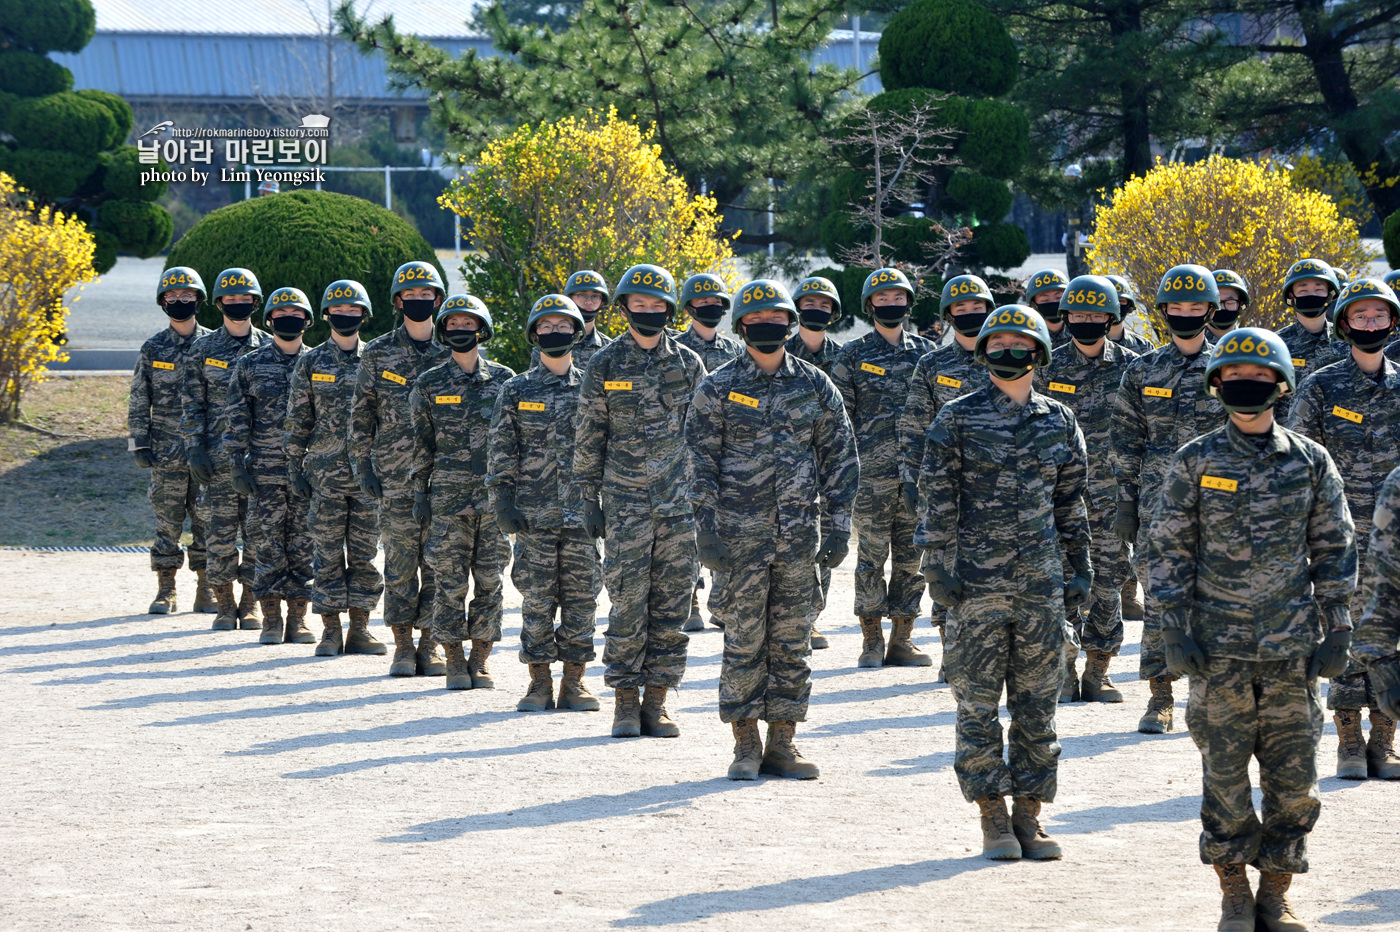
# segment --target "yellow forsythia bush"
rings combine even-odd
[[[1330,197],[1315,190],[1295,187],[1289,174],[1263,163],[1214,156],[1195,164],[1162,164],[1106,195],[1107,204],[1098,208],[1088,258],[1095,273],[1124,275],[1151,306],[1162,275],[1175,264],[1196,263],[1211,269],[1232,268],[1249,282],[1252,301],[1240,325],[1273,327],[1291,318],[1291,311],[1282,303],[1281,286],[1288,266],[1302,257],[1315,257],[1357,276],[1376,256],[1361,243],[1356,223],[1342,215]],[[1166,340],[1165,321],[1153,310],[1150,315],[1160,341]]]
[[[591,111],[586,116],[521,128],[484,149],[467,178],[453,182],[438,202],[469,221],[473,249],[462,266],[469,291],[483,299],[493,314],[496,334],[490,346],[492,357],[519,370],[529,361],[523,330],[530,306],[542,295],[560,290],[571,272],[587,267],[602,272],[613,286],[628,267],[643,262],[665,266],[680,282],[694,272],[711,271],[737,286],[730,246],[719,234],[715,199],[690,194],[683,179],[662,162],[660,147],[636,123],[618,118],[615,110],[603,115]],[[605,312],[597,321],[604,332],[617,333],[624,326],[617,312]]]
[[[71,286],[94,279],[92,261],[96,244],[83,221],[47,206],[36,211],[27,195],[8,174],[0,173],[0,386],[4,389],[0,406],[0,423],[18,418],[23,391],[46,378],[47,364],[68,359],[57,341],[65,331],[67,311],[62,298]]]

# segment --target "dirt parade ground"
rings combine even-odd
[[[0,928],[17,930],[548,929],[1212,929],[1220,912],[1216,877],[1197,857],[1200,759],[1188,733],[1142,736],[1134,730],[1149,693],[1136,676],[1137,624],[1112,671],[1126,704],[1060,706],[1060,793],[1042,817],[1066,849],[1063,861],[995,863],[981,858],[977,808],[961,799],[952,768],[955,707],[935,668],[858,670],[859,628],[851,614],[853,554],[834,575],[832,603],[821,624],[833,646],[814,655],[813,705],[796,743],[823,771],[819,781],[729,782],[732,737],[715,712],[723,633],[713,628],[692,636],[686,680],[671,707],[684,733],[674,740],[609,738],[612,696],[595,661],[587,676],[604,701],[603,712],[517,713],[528,671],[517,659],[520,599],[507,583],[505,638],[492,658],[498,689],[448,693],[441,678],[390,679],[385,657],[312,658],[312,646],[259,646],[256,631],[213,632],[210,615],[141,616],[156,587],[145,554],[0,551],[0,757]],[[1400,820],[1396,785],[1334,779],[1335,730],[1329,722],[1319,755],[1324,812],[1309,842],[1311,869],[1291,890],[1298,913],[1322,929],[1400,929]],[[939,638],[923,617],[915,641],[937,658]],[[180,572],[181,609],[192,600],[194,575]],[[603,601],[596,635],[600,650],[607,615]]]

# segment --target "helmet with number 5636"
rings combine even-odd
[[[1172,268],[1163,276],[1156,295],[1156,303],[1159,309],[1168,303],[1181,302],[1204,302],[1211,305],[1211,310],[1217,310],[1219,306],[1219,293],[1215,278],[1212,272],[1203,266],[1194,264],[1184,264]]]
[[[986,348],[989,338],[1000,333],[1011,333],[1029,337],[1037,343],[1038,350],[1033,367],[1038,368],[1049,364],[1053,349],[1050,333],[1042,316],[1035,309],[1022,305],[1004,305],[997,308],[987,317],[977,337],[974,353],[975,359],[982,363],[987,363]]]

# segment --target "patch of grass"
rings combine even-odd
[[[127,451],[126,419],[130,377],[106,377],[58,377],[29,390],[24,397],[24,421],[60,436],[51,436],[12,425],[0,426],[0,546],[83,546],[150,545],[154,524],[146,494],[148,479]]]

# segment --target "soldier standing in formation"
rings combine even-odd
[[[1235,328],[1250,301],[1248,285],[1244,278],[1234,271],[1226,269],[1217,269],[1212,274],[1215,279],[1220,297],[1220,305],[1211,318],[1206,328],[1213,343],[1218,341],[1227,333]]]
[[[222,450],[231,367],[242,356],[258,349],[273,339],[264,331],[254,328],[250,319],[263,295],[257,279],[248,269],[232,268],[222,271],[215,281],[212,300],[223,316],[222,327],[196,340],[191,350],[191,363],[183,373],[181,431],[192,474],[202,487],[199,503],[206,527],[206,578],[216,597],[218,609],[213,625],[214,630],[259,629],[263,620],[254,595],[254,549],[247,530],[248,499],[233,487],[228,461]],[[239,601],[234,601],[233,584],[236,579],[242,585]],[[238,541],[241,532],[244,544],[240,560]]]
[[[700,560],[716,574],[712,611],[721,619],[725,641],[719,687],[720,720],[731,724],[736,743],[729,779],[754,780],[760,772],[798,779],[815,779],[820,771],[792,746],[797,722],[805,721],[810,693],[810,633],[823,599],[815,566],[830,568],[846,557],[850,531],[850,509],[859,484],[855,439],[839,393],[826,374],[787,353],[784,346],[799,314],[782,284],[758,279],[742,287],[733,311],[734,326],[748,346],[745,354],[704,379],[696,393],[685,431],[695,469],[691,495],[695,504]],[[818,496],[833,528],[818,540]],[[758,720],[769,722],[766,745],[758,735]]]
[[[1342,291],[1336,302],[1335,317],[1337,332],[1350,347],[1348,358],[1317,370],[1304,381],[1290,410],[1290,428],[1327,448],[1339,470],[1355,525],[1358,557],[1364,572],[1377,492],[1389,474],[1400,465],[1400,366],[1381,353],[1395,328],[1400,303],[1384,282],[1361,278]],[[1331,680],[1328,701],[1339,734],[1336,776],[1345,779],[1366,779],[1369,770],[1387,778],[1400,778],[1400,760],[1394,755],[1393,740],[1396,722],[1379,709],[1376,694],[1363,666],[1355,661]],[[1362,586],[1351,602],[1352,617],[1361,618],[1369,594]],[[1371,745],[1362,738],[1362,708],[1371,709]]]
[[[383,579],[374,563],[379,537],[378,504],[356,484],[347,447],[354,392],[361,356],[360,329],[373,313],[367,290],[356,280],[337,280],[326,287],[319,306],[331,329],[330,338],[301,357],[292,373],[285,443],[289,484],[299,495],[310,500],[307,524],[313,547],[314,584],[312,611],[322,617],[323,633],[314,655],[335,657],[341,653],[383,655],[388,649],[369,632],[369,616],[383,594]],[[342,631],[341,612],[349,612],[349,634]]]
[[[1058,346],[1069,341],[1070,336],[1061,315],[1059,303],[1069,282],[1065,275],[1051,268],[1035,272],[1028,280],[1024,296],[1025,302],[1028,306],[1035,308],[1045,322],[1053,344]]]
[[[401,326],[374,339],[363,348],[355,385],[349,440],[355,474],[362,491],[379,502],[381,537],[385,552],[385,582],[384,621],[394,634],[395,650],[389,669],[390,676],[445,675],[447,667],[431,636],[435,588],[433,571],[423,558],[428,529],[413,517],[413,488],[409,477],[415,443],[409,399],[414,384],[424,372],[447,359],[448,351],[433,340],[433,314],[446,298],[446,290],[435,267],[415,260],[397,268],[390,289],[391,301],[404,315]],[[413,642],[413,628],[422,632],[416,651]]]
[[[911,377],[920,357],[934,348],[929,341],[904,329],[916,293],[902,271],[885,267],[869,274],[862,289],[862,305],[875,322],[873,332],[842,345],[831,372],[857,436],[860,459],[860,488],[853,511],[859,548],[855,576],[855,614],[859,617],[864,639],[858,667],[901,666],[930,666],[933,660],[911,643],[914,619],[918,616],[923,587],[919,572],[919,556],[913,541],[916,518],[901,491],[898,424],[907,398]],[[885,650],[881,619],[887,615],[891,620],[890,646]],[[892,563],[888,584],[883,570],[887,559]]]
[[[1105,276],[1114,287],[1119,296],[1120,317],[1118,321],[1110,326],[1109,339],[1139,355],[1143,355],[1155,349],[1154,345],[1143,337],[1127,329],[1126,322],[1133,313],[1142,309],[1141,299],[1131,284],[1121,276],[1115,275]]]
[[[1257,917],[1269,930],[1306,930],[1285,896],[1294,874],[1307,872],[1306,840],[1322,809],[1316,785],[1316,752],[1324,725],[1317,676],[1337,676],[1346,666],[1352,626],[1348,605],[1357,577],[1353,526],[1339,472],[1324,447],[1274,423],[1273,409],[1279,396],[1295,388],[1290,348],[1275,334],[1252,327],[1234,331],[1215,348],[1204,377],[1228,413],[1228,423],[1186,443],[1171,459],[1149,537],[1150,593],[1161,608],[1161,635],[1168,669],[1176,676],[1190,675],[1187,724],[1203,758],[1201,860],[1215,867],[1223,893],[1220,929],[1253,932]],[[1248,768],[1252,757],[1258,761],[1263,801],[1262,817],[1254,811]],[[1251,863],[1261,872],[1258,893],[1252,892],[1244,868]]]
[[[1319,369],[1345,358],[1347,351],[1345,345],[1336,345],[1329,326],[1329,315],[1340,289],[1333,269],[1326,262],[1304,257],[1288,269],[1283,286],[1283,300],[1295,313],[1295,322],[1278,330],[1279,336],[1289,348],[1294,366],[1300,381]],[[1286,421],[1293,398],[1285,394],[1277,406],[1276,416]]]
[[[1119,386],[1126,367],[1139,356],[1107,338],[1109,327],[1121,314],[1117,293],[1107,278],[1088,274],[1070,281],[1059,304],[1072,340],[1055,348],[1050,365],[1037,371],[1035,386],[1073,411],[1089,451],[1085,501],[1091,529],[1091,551],[1095,578],[1084,612],[1074,611],[1069,615],[1088,660],[1081,683],[1076,672],[1078,644],[1067,644],[1066,675],[1059,702],[1083,701],[1121,703],[1124,697],[1108,678],[1108,667],[1121,648],[1124,634],[1120,589],[1132,572],[1132,546],[1113,533],[1117,499],[1117,481],[1110,459],[1110,428]]]
[[[604,571],[612,606],[605,638],[605,682],[615,689],[614,737],[675,737],[680,732],[664,706],[668,690],[678,687],[685,668],[688,638],[684,631],[696,577],[696,543],[692,505],[687,495],[690,471],[683,433],[692,396],[705,372],[699,357],[668,334],[665,327],[676,311],[676,288],[671,273],[653,265],[637,265],[625,272],[613,298],[629,323],[626,333],[597,352],[587,367],[581,389],[573,474],[583,496],[586,528],[591,536],[605,539]]]
[[[1037,312],[1015,304],[996,309],[982,327],[974,353],[989,369],[991,385],[945,404],[928,430],[919,481],[922,512],[916,543],[924,552],[924,572],[933,601],[949,609],[948,639],[957,661],[948,672],[958,703],[954,770],[965,798],[981,809],[984,857],[995,860],[1058,859],[1063,851],[1038,823],[1041,805],[1055,799],[1059,750],[1054,718],[1064,676],[1065,643],[1074,637],[1065,615],[1088,599],[1093,580],[1088,519],[1085,509],[1086,448],[1073,414],[1066,406],[1033,390],[1030,372],[1050,363],[1053,342]],[[998,709],[1004,688],[1011,717],[1009,762],[1005,758]],[[1010,814],[1004,800],[1009,794],[1015,802]],[[1066,584],[1066,562],[1074,573]]]
[[[187,515],[190,520],[192,538],[188,553],[189,567],[198,575],[193,611],[203,613],[215,611],[216,604],[207,584],[205,526],[197,501],[199,485],[191,470],[180,428],[182,409],[182,384],[189,367],[195,364],[195,342],[211,333],[194,319],[199,306],[206,298],[206,288],[196,270],[176,266],[162,273],[155,299],[169,319],[169,325],[143,343],[133,372],[128,409],[129,447],[139,467],[151,470],[147,494],[155,515],[156,531],[150,552],[151,566],[158,576],[158,593],[148,609],[149,614],[168,614],[176,612],[176,573],[187,557],[179,542]]]
[[[583,499],[572,476],[579,392],[584,373],[573,362],[573,350],[584,337],[585,321],[571,300],[564,295],[547,295],[535,302],[525,327],[526,338],[541,354],[540,364],[504,383],[493,415],[486,483],[501,531],[516,536],[511,580],[522,596],[520,661],[529,665],[531,685],[516,710],[531,712],[556,708],[550,664],[562,660],[563,674],[556,703],[561,710],[598,711],[601,702],[583,683],[586,664],[595,659],[594,638],[596,603],[602,584],[597,541],[585,529]]]
[[[1366,667],[1375,699],[1375,707],[1390,723],[1385,733],[1379,735],[1373,718],[1371,741],[1377,745],[1386,740],[1393,755],[1395,721],[1400,718],[1400,548],[1397,544],[1397,533],[1400,529],[1400,467],[1385,479],[1377,499],[1363,585],[1369,600],[1352,644],[1352,656]],[[1388,773],[1383,769],[1377,775],[1392,779],[1397,776],[1397,768],[1391,766]]]
[[[254,594],[261,605],[263,617],[260,644],[315,643],[316,639],[304,622],[311,593],[312,547],[307,527],[308,498],[289,484],[285,447],[286,421],[292,369],[307,351],[302,338],[314,319],[308,298],[299,289],[283,287],[271,293],[263,310],[263,323],[275,334],[272,341],[238,359],[229,382],[222,450],[228,460],[233,487],[248,500],[248,531],[255,551]],[[286,602],[285,631],[280,603]]]

